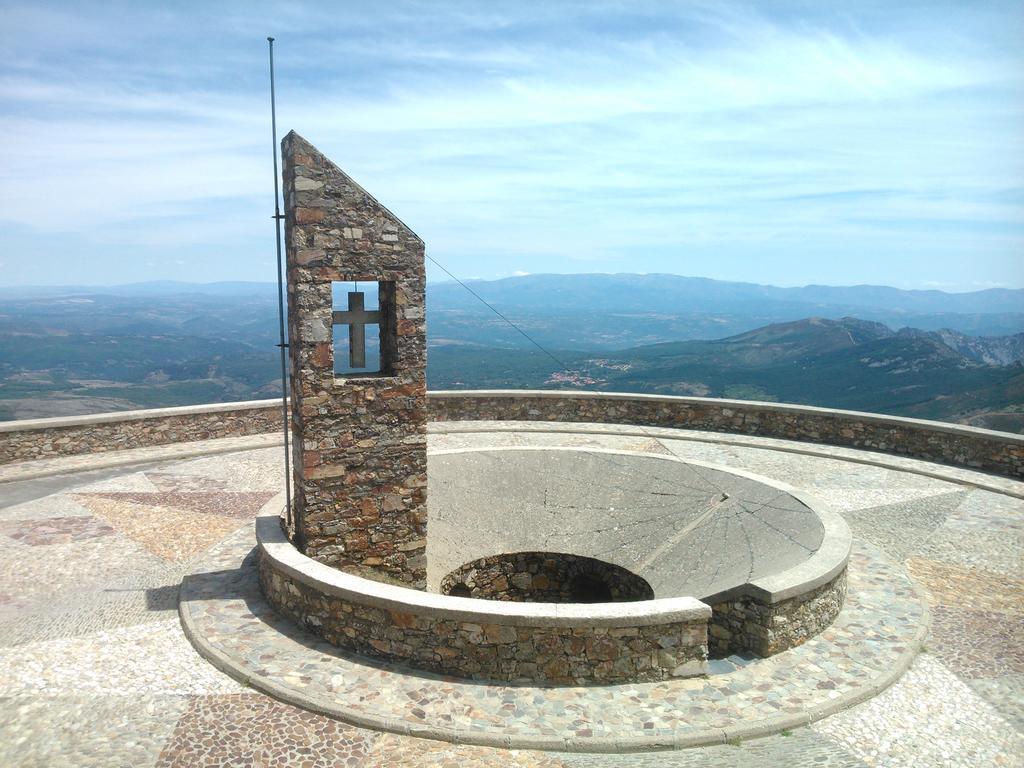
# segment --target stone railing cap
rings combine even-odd
[[[1024,445],[1024,436],[1010,433],[970,426],[866,412],[837,409],[823,407],[759,401],[610,392],[571,390],[440,390],[428,392],[428,398],[440,399],[445,398],[580,399],[681,403],[703,406],[723,407],[746,411],[768,411],[784,413],[816,415],[891,426],[895,428],[904,427],[964,436],[973,439],[983,438]]]
[[[0,422],[0,432],[11,432],[61,428],[152,419],[266,409],[281,408],[281,399],[209,404],[111,412],[74,416],[20,420]]]
[[[907,428],[948,434],[976,440],[984,439],[1024,446],[1024,436],[976,427],[873,413],[802,405],[726,399],[571,390],[442,390],[428,392],[427,397],[434,400],[460,398],[469,399],[505,398],[510,399],[558,399],[599,400],[677,403],[723,408],[734,408],[741,411],[764,411],[847,419],[897,428]],[[101,413],[76,416],[8,421],[0,422],[0,433],[52,429],[129,421],[236,411],[273,409],[280,406],[280,399],[262,400]]]

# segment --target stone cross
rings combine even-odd
[[[293,527],[287,532],[298,549],[322,563],[357,575],[423,588],[426,575],[426,413],[425,256],[423,240],[306,140],[292,132],[282,141],[285,230],[288,282],[289,353],[291,364],[291,420],[294,450]],[[365,325],[377,324],[380,342],[380,370],[336,372],[334,334],[348,326],[351,368],[365,368]],[[334,311],[334,294],[338,284],[375,283],[379,308],[367,312],[363,292],[349,292],[347,310]]]
[[[348,293],[348,311],[334,311],[332,315],[332,325],[348,324],[349,328],[349,364],[351,368],[365,368],[365,324],[380,324],[380,312],[376,310],[368,311],[364,310],[364,292],[352,291]]]

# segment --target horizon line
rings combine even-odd
[[[657,276],[785,289],[828,288],[846,289],[867,288],[882,288],[908,292],[926,292],[948,294],[969,294],[995,290],[1008,291],[1024,291],[1024,286],[992,285],[967,289],[942,288],[938,286],[909,288],[880,283],[835,284],[823,283],[811,283],[784,285],[743,280],[733,280],[666,272],[539,272],[487,278],[477,277],[462,278],[462,282],[484,283],[523,279],[530,277],[587,277],[596,276],[619,277],[646,277]],[[124,288],[163,285],[200,286],[231,285],[276,286],[275,281],[232,280],[192,281],[169,279],[148,280],[123,283],[56,283],[50,284],[28,283],[0,286],[0,293],[21,290],[67,290]],[[429,285],[458,285],[457,281],[450,279],[429,279],[425,281]]]

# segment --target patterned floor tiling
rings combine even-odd
[[[518,447],[525,446],[597,448],[665,454],[671,453],[660,441],[642,436],[585,434],[576,434],[568,432],[539,432],[526,435],[515,432],[468,432],[451,434],[432,434],[428,436],[428,451],[468,448]]]
[[[943,561],[968,568],[975,568],[1001,574],[1016,579],[1024,579],[1024,532],[999,530],[980,527],[971,530],[943,525],[935,531],[913,552],[914,556],[924,559]]]
[[[1012,674],[994,678],[981,678],[964,680],[975,693],[989,704],[1020,733],[1024,735],[1024,674]]]
[[[124,472],[93,482],[77,487],[71,492],[65,492],[66,497],[72,493],[97,493],[112,492],[135,493],[155,493],[160,490],[151,480],[147,471],[134,471],[130,468],[126,468]],[[167,468],[162,466],[161,470],[165,472]]]
[[[931,489],[937,494],[961,489],[965,487],[956,483],[910,472],[891,469],[885,469],[881,485],[887,487],[910,488]]]
[[[867,511],[882,507],[897,507],[914,503],[925,504],[932,499],[948,495],[945,491],[937,494],[933,488],[905,488],[901,487],[885,488],[871,488],[817,487],[810,492],[840,514],[858,511]],[[957,505],[962,501],[962,497],[957,499]]]
[[[282,731],[281,739],[259,731],[258,721],[272,723],[290,708],[233,682],[199,657],[183,637],[173,613],[177,583],[190,558],[224,536],[208,529],[223,519],[232,532],[251,511],[203,512],[182,506],[127,503],[115,516],[144,539],[183,538],[186,543],[158,557],[124,534],[124,528],[82,503],[81,494],[271,493],[282,487],[281,448],[275,436],[214,441],[217,448],[267,446],[239,452],[180,459],[206,446],[171,446],[9,465],[0,469],[0,493],[0,521],[99,517],[117,533],[33,547],[0,534],[0,647],[0,676],[0,766],[153,766],[159,758],[162,765],[301,765],[296,749],[315,738],[321,725]],[[1024,598],[1024,499],[973,489],[914,553],[907,565],[936,606],[927,651],[895,686],[869,702],[784,735],[691,750],[624,755],[549,753],[458,745],[358,730],[329,720],[357,765],[528,766],[694,766],[801,765],[846,766],[1017,765],[1024,762],[1024,674],[1021,670],[1022,630],[1018,622]],[[1024,484],[898,457],[866,455],[890,468],[846,462],[862,455],[855,450],[729,435],[740,446],[672,438],[673,432],[606,425],[586,425],[591,434],[574,433],[579,424],[533,424],[519,431],[491,433],[442,434],[431,424],[430,447],[508,445],[570,445],[642,450],[655,438],[679,455],[732,466],[803,487],[852,511],[875,540],[897,540],[899,516],[873,515],[872,506],[894,505],[967,488],[892,467],[941,472],[950,479],[994,484],[1020,493]],[[779,670],[761,662],[763,690],[742,687],[752,663],[737,659],[716,664],[717,687],[697,704],[692,681],[686,700],[639,699],[641,708],[672,727],[748,706],[769,706],[780,711],[800,705],[800,693]],[[439,690],[429,677],[407,677],[406,694],[428,701],[423,713],[479,718],[514,735],[535,722],[556,723],[576,702],[555,691],[519,702],[505,720],[488,719],[488,712],[508,702],[500,687],[485,693],[475,708],[456,686]],[[842,680],[848,672],[842,658],[856,642],[883,645],[906,628],[853,622],[831,640],[839,652],[801,670],[812,680]],[[634,702],[610,691],[609,718],[595,724],[596,732],[625,723]],[[380,675],[349,691],[375,705],[388,697],[388,686]],[[891,575],[858,559],[866,584],[885,585]],[[174,461],[116,470],[114,463],[177,457]],[[213,736],[230,748],[192,748]],[[310,679],[310,669],[299,669],[288,678],[297,683]],[[823,457],[781,452],[793,449],[823,451]],[[685,436],[715,441],[715,434],[693,432]],[[224,632],[234,629],[229,616],[222,616]]]
[[[637,443],[634,447],[628,448],[623,450],[633,450],[646,453],[653,453],[667,455],[672,455],[672,452],[658,440],[653,439],[647,439]]]
[[[244,690],[240,685],[213,667],[197,655],[182,633],[178,619],[174,617],[158,621],[71,638],[59,639],[0,649],[0,690],[6,695],[34,694],[41,695],[122,695],[236,693]]]
[[[201,475],[194,475],[170,472],[166,471],[153,471],[144,473],[146,477],[159,492],[194,493],[225,492],[229,489],[227,480],[221,477],[208,477]]]
[[[849,463],[821,457],[804,457],[805,461],[796,469],[796,475],[791,481],[814,494],[837,488],[849,491],[871,490],[882,487],[887,470],[869,465],[853,465]],[[778,476],[784,476],[794,470],[794,463],[791,458],[775,452],[747,448],[738,451],[734,461],[740,462],[751,471]]]
[[[944,523],[947,517],[963,500],[966,495],[965,491],[955,491],[891,504],[845,511],[843,515],[855,536],[860,536],[878,546],[890,556],[901,561],[922,546]]]
[[[212,454],[219,456],[239,456],[249,452],[256,453],[261,449],[274,450],[281,454],[282,437],[280,433],[216,439],[103,452],[17,462],[0,466],[0,484],[39,480],[64,475],[102,471],[137,470],[140,465],[154,465],[185,462],[196,456],[207,457]],[[267,464],[265,470],[281,472],[276,464],[272,466]]]
[[[5,535],[0,534],[0,573],[2,573],[4,562],[13,562],[25,557],[27,553],[24,545],[19,542],[15,539]],[[0,580],[0,582],[5,588],[12,586]]]
[[[253,518],[259,510],[276,493],[270,491],[246,493],[217,491],[183,491],[177,489],[172,491],[164,491],[152,493],[136,492],[97,492],[83,493],[79,495],[91,499],[106,499],[151,507],[170,508],[198,514],[218,515],[240,519]]]
[[[712,443],[661,438],[661,442],[682,458],[690,458],[725,464],[756,473],[787,478],[787,482],[814,490],[821,487],[877,488],[884,480],[887,469],[866,465],[853,464],[825,457],[801,456],[799,461],[794,461],[792,454],[781,453],[777,451]]]
[[[5,523],[26,520],[39,520],[60,517],[91,516],[92,513],[70,494],[61,493],[47,496],[29,501],[0,508],[0,519]],[[0,485],[0,496],[4,491],[4,487]]]
[[[114,766],[129,768],[149,768],[155,764],[163,745],[189,701],[184,696],[139,694],[133,696],[115,695],[111,696],[79,695],[70,693],[43,697],[19,696],[5,699],[0,710],[0,764],[8,768],[107,768]]]
[[[467,745],[459,745],[431,740],[398,736],[391,734],[383,734],[373,743],[364,765],[368,768],[383,768],[389,766],[406,766],[410,768],[560,768],[565,765],[564,755],[530,750],[506,750],[498,748]],[[620,765],[632,765],[632,756],[619,755]]]
[[[193,768],[223,766],[285,766],[291,768],[335,768],[364,766],[369,748],[378,737],[377,733],[349,726],[332,719],[287,705],[263,696],[241,695],[193,696],[156,762],[156,768]]]
[[[240,530],[202,560],[182,593],[196,631],[247,674],[266,676],[297,692],[319,696],[374,717],[419,726],[425,723],[458,729],[464,733],[578,738],[663,738],[742,722],[750,723],[782,714],[811,711],[846,693],[860,689],[891,668],[908,649],[923,619],[923,607],[905,574],[870,545],[858,545],[851,557],[849,591],[844,611],[832,626],[802,646],[774,657],[738,666],[731,674],[628,686],[538,689],[521,686],[486,686],[420,674],[343,655],[330,646],[275,615],[260,594],[256,581],[252,528]],[[418,701],[418,713],[410,713],[409,700]]]
[[[94,493],[113,492],[139,493],[180,492],[262,492],[283,488],[282,448],[270,448],[236,453],[226,453],[178,461],[147,465],[136,470],[129,466],[111,476],[77,487],[78,491]]]
[[[811,725],[816,732],[829,737],[869,765],[896,768],[935,768],[1019,765],[1024,748],[1024,739],[989,705],[929,654],[917,656],[912,668],[896,684],[869,701]]]
[[[1024,672],[1024,613],[1011,614],[967,609],[941,605],[933,608],[931,632],[926,645],[930,651],[961,678],[989,678]]]
[[[777,735],[727,744],[669,752],[636,753],[628,755],[606,754],[565,754],[561,758],[566,768],[685,768],[751,768],[757,766],[772,768],[784,766],[814,766],[824,768],[863,768],[865,763],[828,738],[805,728]]]
[[[283,456],[283,448],[278,446],[244,452],[197,458],[175,464],[162,471],[169,475],[180,475],[213,478],[224,482],[224,490],[248,492],[259,491],[276,491],[284,487]]]
[[[105,522],[92,516],[76,516],[72,517],[56,517],[32,520],[17,520],[0,523],[0,534],[25,545],[35,547],[82,542],[91,539],[115,534],[115,529]]]
[[[1017,498],[982,490],[973,490],[949,518],[947,524],[965,530],[998,528],[1009,533],[1017,533],[1024,532],[1024,499]]]
[[[203,552],[227,535],[238,526],[238,518],[203,512],[188,511],[178,507],[153,506],[96,494],[78,494],[82,502],[98,516],[106,520],[122,534],[139,544],[152,554],[169,561],[187,560]],[[257,505],[252,513],[259,510]]]
[[[925,588],[932,604],[959,605],[974,610],[1019,613],[1024,613],[1024,579],[1016,579],[977,568],[966,568],[962,566],[938,561],[911,557],[906,562],[907,569],[916,582]]]
[[[75,543],[54,544],[44,548],[27,548],[1,536],[0,541],[10,541],[11,547],[0,547],[0,583],[7,592],[16,594],[28,604],[34,604],[38,601],[60,600],[64,596],[99,590],[115,585],[128,574],[147,581],[152,573],[166,570],[167,563],[146,551],[136,543],[119,534],[94,538]]]
[[[159,579],[155,573],[152,586],[125,586],[114,585],[96,590],[54,595],[51,600],[38,600],[30,605],[23,603],[12,606],[0,605],[0,646],[11,646],[62,638],[74,637],[104,630],[156,621],[175,615],[177,610],[179,584],[181,575],[180,570],[176,578]]]

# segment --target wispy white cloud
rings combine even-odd
[[[952,281],[964,285],[966,269],[987,269],[983,278],[1024,284],[1024,274],[1006,274],[1009,255],[1024,247],[1024,140],[1015,126],[1024,118],[1024,56],[999,36],[1021,16],[1013,10],[924,9],[887,21],[871,5],[837,14],[789,10],[767,15],[741,5],[697,4],[678,8],[644,4],[554,3],[517,5],[358,5],[342,18],[314,5],[200,7],[156,11],[138,4],[98,13],[44,5],[12,5],[0,42],[7,59],[18,62],[0,82],[0,142],[17,149],[0,159],[0,213],[19,233],[79,239],[83,252],[109,248],[219,250],[223,268],[243,277],[266,233],[270,179],[264,51],[261,42],[271,17],[278,37],[280,123],[311,138],[427,238],[432,253],[459,270],[508,275],[510,261],[529,271],[598,268],[668,271],[682,259],[690,272],[763,280],[774,267],[778,282],[890,280],[915,271],[930,250],[934,267],[958,253],[972,261]],[[226,276],[185,258],[185,263],[213,279]],[[935,14],[956,12],[958,24],[936,23]],[[857,270],[886,270],[894,276],[852,275]],[[99,257],[97,270],[117,268]],[[841,263],[860,250],[860,263]]]

